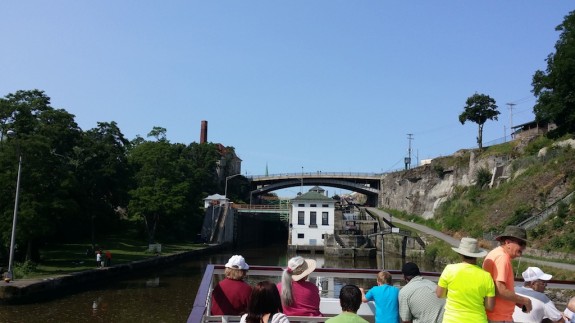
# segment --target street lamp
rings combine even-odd
[[[240,174],[236,174],[234,175],[233,175],[226,177],[225,188],[225,192],[224,194],[227,200],[227,194],[228,180],[234,177],[242,175]]]
[[[13,261],[15,245],[15,239],[17,219],[18,207],[19,201],[20,181],[21,177],[22,155],[20,150],[19,143],[17,147],[19,158],[16,188],[14,209],[13,218],[13,223],[12,228],[10,249],[9,260],[9,265],[7,275],[5,278],[9,281],[13,278]],[[12,130],[8,130],[6,134],[11,138],[15,138],[18,134]]]

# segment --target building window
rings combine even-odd
[[[313,211],[311,212],[310,213],[310,223],[309,227],[316,228],[317,228],[317,212]]]
[[[329,207],[329,205],[327,204],[322,204],[322,207]]]
[[[324,241],[325,239],[326,234],[322,234],[322,236],[321,236]]]
[[[304,238],[304,234],[302,233],[298,233],[297,237],[299,238],[297,239],[303,239]]]
[[[303,225],[305,224],[305,220],[304,211],[298,211],[298,225]]]
[[[328,214],[330,213],[327,212],[322,212],[322,225],[329,225],[329,218]]]
[[[298,207],[305,207],[305,204],[301,203],[303,204],[298,204]]]
[[[315,204],[310,204],[310,207],[317,207],[317,205]]]

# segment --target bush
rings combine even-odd
[[[15,263],[14,270],[14,276],[20,278],[25,278],[32,274],[36,271],[37,264],[31,261],[26,260],[28,261],[26,261],[22,263]]]
[[[553,142],[554,141],[544,136],[539,136],[528,144],[525,149],[525,152],[530,155],[537,155],[540,149],[544,147],[550,146]]]
[[[485,186],[491,182],[492,174],[487,168],[484,167],[478,168],[475,173],[475,178],[477,187],[482,188],[486,187]]]

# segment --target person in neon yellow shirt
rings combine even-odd
[[[443,323],[454,323],[465,322],[488,323],[486,310],[492,310],[495,303],[495,286],[491,275],[480,267],[476,265],[476,259],[485,256],[487,252],[478,248],[476,239],[466,237],[461,240],[458,248],[451,248],[461,255],[462,263],[446,265],[439,279],[436,291],[436,295],[441,298],[447,297],[443,319]]]

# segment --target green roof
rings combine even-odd
[[[301,201],[305,200],[310,201],[326,201],[335,202],[335,200],[324,195],[314,191],[310,191],[294,198],[293,201]]]

